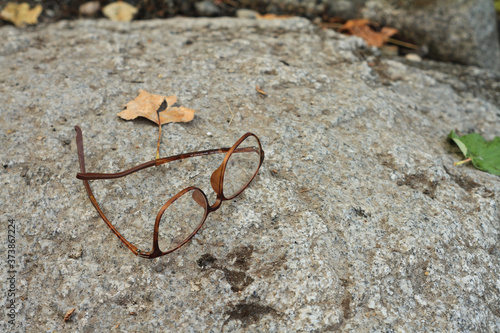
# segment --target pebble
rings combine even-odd
[[[422,59],[418,54],[410,53],[406,55],[405,58],[410,61],[415,62],[421,62],[422,60]]]
[[[203,16],[207,16],[209,17],[216,16],[220,15],[220,10],[213,2],[209,1],[204,1],[196,3],[195,4],[195,8],[198,15]]]
[[[252,19],[256,19],[259,15],[260,14],[256,11],[248,9],[240,9],[236,11],[236,17],[241,18]]]
[[[80,5],[79,9],[79,13],[81,16],[88,17],[94,17],[98,15],[101,8],[99,1],[90,1]]]

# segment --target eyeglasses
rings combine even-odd
[[[251,133],[246,133],[230,148],[224,148],[187,153],[161,158],[144,163],[127,170],[116,173],[86,173],[85,165],[82,130],[75,125],[77,149],[81,173],[77,173],[77,178],[83,181],[85,187],[90,200],[97,211],[106,224],[121,241],[126,246],[136,255],[150,259],[165,255],[178,249],[190,241],[202,227],[208,215],[220,208],[223,201],[230,200],[236,197],[246,189],[257,174],[264,159],[264,152],[257,136]],[[188,187],[179,192],[167,201],[161,208],[156,217],[153,232],[153,243],[151,251],[143,251],[125,239],[107,218],[94,197],[89,180],[99,180],[120,178],[150,167],[157,166],[174,161],[194,157],[215,154],[226,153],[223,161],[210,177],[210,183],[216,195],[216,199],[213,205],[209,205],[207,197],[203,191],[196,187]],[[162,218],[167,211],[168,216],[172,215],[176,218]]]

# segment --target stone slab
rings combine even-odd
[[[490,139],[499,134],[498,73],[456,66],[452,70],[381,57],[360,39],[318,29],[305,19],[267,20],[178,18],[119,24],[102,20],[64,21],[24,31],[8,26],[0,28],[0,140],[2,221],[0,256],[8,257],[8,219],[16,225],[15,270],[16,320],[13,328],[3,316],[2,328],[30,332],[50,331],[199,332],[464,331],[500,331],[499,229],[500,179],[469,166],[454,167],[452,163],[462,158],[458,148],[445,140],[451,128],[464,134],[475,130]],[[119,242],[95,212],[79,179],[74,126],[82,126],[88,171],[115,172],[155,158],[157,127],[145,120],[125,122],[115,115],[141,88],[156,94],[177,95],[181,104],[198,111],[192,123],[163,125],[162,155],[229,146],[244,133],[250,130],[260,136],[267,157],[257,177],[245,193],[212,214],[196,238],[178,252],[150,261],[135,256]],[[210,193],[209,177],[217,161],[201,158],[157,168],[117,182],[92,182],[97,199],[121,231],[139,241],[150,234],[157,210],[173,195],[188,186],[197,186]],[[8,289],[9,268],[3,264],[0,273]],[[67,309],[77,309],[69,322],[62,321]],[[4,310],[9,299],[4,293],[0,305]],[[258,85],[267,95],[255,91]]]

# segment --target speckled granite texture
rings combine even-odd
[[[498,94],[499,74],[467,67],[413,64],[399,59],[382,59],[360,39],[317,29],[306,20],[178,19],[120,24],[104,21],[62,22],[25,31],[9,27],[0,28],[0,81],[1,237],[0,257],[7,258],[7,220],[16,220],[16,320],[14,328],[2,313],[3,330],[43,332],[329,332],[500,331],[499,178],[468,166],[454,167],[452,163],[462,158],[457,148],[445,140],[450,130],[482,132],[488,139],[500,134]],[[79,170],[73,126],[82,126],[88,171],[115,172],[155,158],[157,127],[145,120],[125,122],[115,115],[141,89],[164,95],[177,94],[180,104],[198,110],[192,123],[164,125],[162,156],[230,145],[249,130],[260,136],[267,156],[259,174],[246,192],[209,216],[204,228],[189,245],[174,254],[150,261],[135,256],[113,235],[92,207],[81,182],[74,177]],[[117,226],[132,238],[148,237],[157,211],[172,195],[191,185],[210,191],[209,178],[214,162],[200,158],[149,170],[118,184],[93,182],[97,198]],[[3,289],[8,288],[8,266],[2,263]],[[74,307],[76,313],[65,324],[64,313]],[[2,310],[8,300],[5,291],[0,299]],[[255,92],[258,85],[267,95]]]

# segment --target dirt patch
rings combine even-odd
[[[445,166],[445,171],[450,175],[450,179],[458,185],[468,192],[470,192],[476,188],[480,187],[481,185],[477,183],[470,177],[462,175],[455,174],[453,173]]]
[[[234,250],[228,257],[233,260],[235,259],[234,266],[241,270],[246,271],[249,269],[250,264],[250,260],[254,249],[253,246],[241,246]]]
[[[379,153],[381,154],[377,154],[377,156],[382,166],[392,170],[397,170],[398,168],[396,164],[394,156],[391,155],[387,153]]]
[[[213,267],[213,266],[217,260],[215,257],[208,253],[205,253],[207,254],[202,255],[197,261],[198,266],[202,268],[209,268]]]
[[[222,266],[217,263],[218,260],[212,255],[208,253],[201,256],[197,261],[198,266],[203,269],[217,269],[223,272],[226,280],[231,286],[231,290],[234,292],[241,292],[255,280],[249,275],[245,273],[249,268],[251,264],[251,256],[253,252],[253,246],[240,246],[229,254],[223,262],[234,262],[230,268]]]
[[[413,189],[419,190],[419,191],[433,199],[435,199],[435,193],[437,188],[438,182],[436,181],[431,181],[423,174],[413,174],[405,175],[404,178],[397,181],[397,186],[407,186]]]
[[[344,319],[348,319],[352,317],[351,302],[351,296],[350,292],[347,292],[343,299],[341,303],[341,306],[343,310],[343,315]]]
[[[270,315],[274,317],[279,317],[278,312],[273,308],[268,306],[264,306],[257,303],[248,303],[242,302],[237,304],[231,309],[225,313],[229,318],[225,321],[224,325],[233,320],[240,320],[245,327],[258,322],[266,315]]]
[[[357,216],[364,218],[367,218],[371,216],[371,214],[366,212],[365,210],[358,206],[359,207],[354,207],[353,210]]]
[[[244,272],[235,271],[227,269],[228,268],[223,268],[222,270],[227,281],[231,286],[231,291],[236,292],[243,291],[247,286],[251,284],[254,280],[251,276],[248,275]]]

